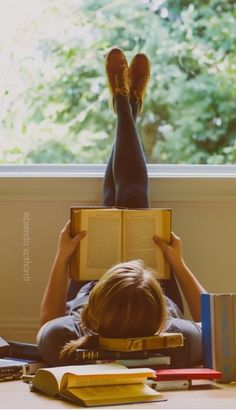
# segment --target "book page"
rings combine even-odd
[[[153,389],[142,383],[137,384],[123,385],[115,385],[107,387],[105,386],[75,388],[71,388],[63,391],[62,395],[68,398],[80,401],[80,400],[88,406],[91,405],[101,405],[129,403],[137,402],[141,401],[155,401],[163,399],[163,396],[158,392]]]
[[[115,384],[122,384],[141,383],[145,381],[147,377],[153,377],[153,370],[147,368],[137,369],[128,369],[124,366],[120,364],[109,363],[107,364],[89,365],[85,365],[75,366],[74,371],[72,366],[65,367],[65,373],[62,379],[60,388],[62,389],[74,387],[85,386],[110,385]]]
[[[121,261],[121,211],[114,209],[104,209],[94,210],[88,209],[90,210],[81,210],[81,216],[80,229],[87,231],[87,235],[85,237],[80,243],[80,267],[79,280],[89,280],[98,279],[113,265]]]
[[[47,368],[41,368],[37,370],[32,382],[35,387],[46,394],[53,396],[57,394],[58,394],[63,376],[65,372],[65,367],[63,366],[59,366],[61,367]],[[72,370],[72,366],[67,366],[68,371]],[[76,372],[76,366],[73,366],[73,368]]]
[[[162,251],[155,244],[152,236],[157,235],[166,240],[165,228],[166,222],[166,213],[170,214],[170,210],[156,210],[148,209],[146,210],[127,210],[123,211],[123,260],[142,259],[147,267],[154,269],[158,278],[166,278],[166,265]],[[170,225],[169,227],[169,238],[170,236]]]
[[[44,368],[38,369],[34,377],[33,381],[33,385],[45,393],[52,396],[57,394],[63,387],[67,386],[68,376],[77,377],[73,375],[78,375],[77,378],[78,380],[78,376],[88,374],[92,377],[93,374],[98,375],[104,373],[115,372],[115,371],[127,373],[128,369],[126,367],[120,364],[104,364],[102,365],[79,365],[63,366],[48,368]]]

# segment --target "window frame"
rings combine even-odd
[[[91,177],[103,177],[106,166],[105,164],[33,164],[11,165],[0,165],[0,178],[21,177],[74,177],[78,178]],[[236,165],[231,164],[215,165],[200,165],[178,164],[147,164],[148,173],[150,178],[176,178],[174,177],[183,178],[236,178]]]
[[[103,187],[105,164],[54,165],[39,164],[31,165],[0,165],[0,202],[18,203],[22,201],[26,204],[30,201],[38,204],[46,202],[55,202],[65,203],[69,206],[77,204],[98,206],[102,204]],[[236,165],[160,165],[148,164],[149,184],[149,198],[151,207],[168,207],[181,209],[186,206],[193,207],[201,203],[211,203],[213,208],[220,203],[225,206],[229,203],[236,207]]]

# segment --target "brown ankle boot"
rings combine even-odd
[[[148,82],[150,78],[150,74],[151,68],[150,62],[147,56],[142,53],[137,53],[133,58],[130,64],[129,69],[129,73],[130,95],[130,101],[136,104],[139,103],[140,107],[139,110],[139,114],[142,112],[143,102]]]
[[[124,53],[121,49],[117,48],[113,48],[106,56],[105,67],[108,83],[111,95],[111,106],[115,112],[114,101],[114,97],[118,95],[129,96],[130,89],[129,88],[129,70],[127,61]]]

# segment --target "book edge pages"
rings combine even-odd
[[[109,338],[99,337],[99,345],[101,349],[111,350],[126,351],[152,350],[165,348],[172,347],[176,347],[183,346],[183,335],[180,333],[171,333],[167,335],[164,333],[162,337],[156,336],[152,336],[144,338],[129,338],[125,339],[121,338]],[[147,339],[149,342],[149,344],[146,343]]]

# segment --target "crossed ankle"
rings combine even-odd
[[[132,113],[131,106],[128,94],[127,96],[118,94],[117,95],[113,97],[113,105],[115,109],[115,110],[118,114],[124,112],[128,113],[127,112],[131,114]]]

